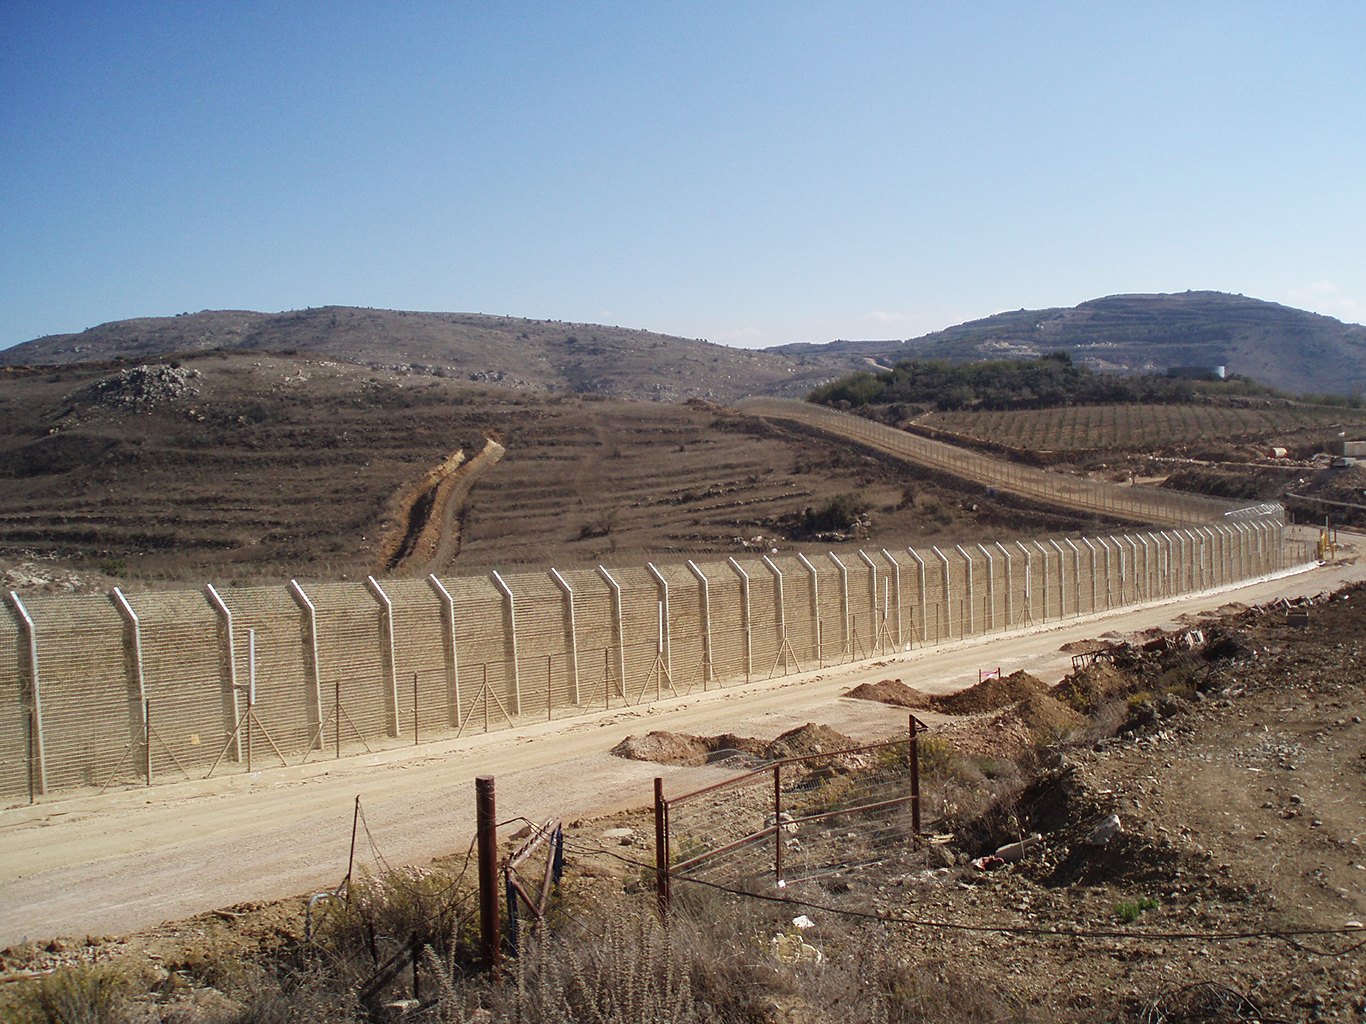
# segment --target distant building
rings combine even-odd
[[[1215,365],[1213,366],[1178,366],[1168,368],[1166,372],[1168,377],[1201,380],[1217,379],[1221,380],[1226,379],[1226,365]]]
[[[1335,454],[1351,458],[1362,459],[1366,459],[1366,440],[1345,440],[1338,442],[1337,448],[1341,448]]]

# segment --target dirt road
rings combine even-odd
[[[658,704],[341,760],[138,790],[54,800],[0,811],[0,947],[27,938],[124,932],[238,903],[278,898],[335,885],[346,871],[354,801],[359,795],[366,820],[357,848],[360,865],[415,863],[465,848],[473,836],[474,776],[497,775],[500,818],[588,818],[649,802],[653,776],[663,775],[667,792],[687,790],[724,776],[725,769],[673,767],[619,760],[606,752],[626,735],[657,729],[697,733],[733,732],[767,739],[807,721],[823,722],[859,739],[883,736],[904,725],[904,711],[839,696],[858,682],[896,677],[930,692],[946,692],[976,681],[977,668],[1025,669],[1051,684],[1072,668],[1060,645],[1107,632],[1132,632],[1235,601],[1256,605],[1278,597],[1317,593],[1366,576],[1366,561],[1346,560],[1292,576],[1034,630],[922,649],[879,662],[868,662],[666,700]],[[1343,535],[1346,556],[1366,550],[1366,537]]]

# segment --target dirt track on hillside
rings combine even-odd
[[[978,642],[918,650],[898,658],[755,683],[663,702],[650,709],[629,709],[384,753],[218,779],[52,801],[0,811],[0,945],[29,938],[123,932],[237,903],[283,897],[336,884],[346,870],[354,801],[359,795],[365,815],[357,861],[369,867],[417,862],[465,848],[473,834],[473,777],[497,775],[500,818],[592,817],[648,802],[654,775],[664,776],[666,790],[677,793],[725,776],[725,769],[663,766],[612,758],[607,751],[627,735],[660,728],[700,734],[730,731],[767,739],[806,721],[820,722],[861,740],[887,735],[904,723],[905,709],[840,697],[854,684],[895,676],[928,693],[944,693],[976,681],[977,668],[1023,669],[1052,684],[1072,667],[1062,644],[1110,632],[1129,633],[1235,601],[1257,605],[1285,595],[1314,594],[1366,576],[1366,564],[1353,561],[1254,586]]]

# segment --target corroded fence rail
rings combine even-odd
[[[1138,486],[1120,485],[1011,463],[900,430],[858,416],[796,400],[757,398],[736,403],[735,408],[747,414],[797,423],[852,440],[949,475],[1033,500],[1101,514],[1120,520],[1168,525],[1220,522],[1283,515],[1280,504],[1229,503],[1201,496]]]
[[[91,787],[196,777],[392,745],[641,703],[695,690],[840,663],[1164,598],[1275,572],[1310,558],[1305,546],[1286,542],[1280,522],[1263,518],[1120,535],[830,553],[732,558],[723,561],[461,577],[318,583],[91,596],[6,594],[0,618],[0,798],[12,800]]]

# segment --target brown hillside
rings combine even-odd
[[[148,367],[82,364],[38,370],[0,369],[0,567],[50,554],[60,566],[168,580],[358,576],[387,569],[407,536],[425,543],[411,567],[426,568],[434,551],[449,551],[454,571],[724,554],[807,542],[813,554],[841,544],[841,536],[802,534],[802,510],[859,491],[870,505],[867,521],[844,537],[849,544],[884,545],[943,535],[1007,536],[1081,526],[1078,520],[1010,507],[979,492],[958,491],[862,452],[749,419],[706,403],[674,404],[582,395],[536,393],[421,374],[402,374],[317,357],[215,352]],[[446,505],[458,542],[443,547],[407,516],[443,462],[482,450],[488,437],[502,445],[506,453]]]

